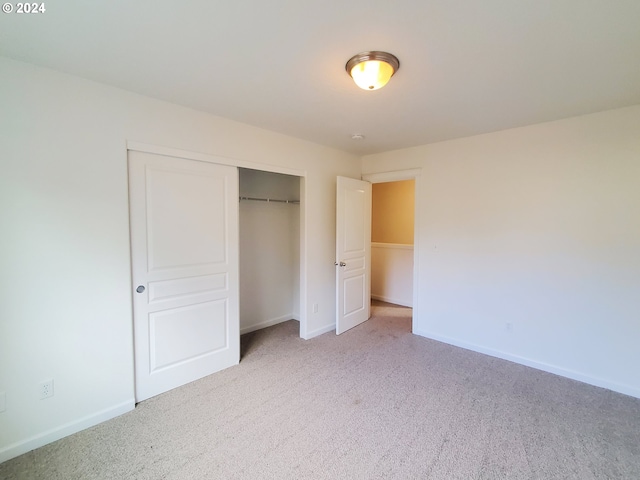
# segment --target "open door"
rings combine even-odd
[[[337,308],[336,317],[336,333],[340,334],[369,319],[370,313],[370,290],[371,226],[371,184],[365,181],[342,177],[337,177],[336,269],[336,304]]]
[[[239,363],[238,265],[238,168],[135,151],[129,151],[130,214],[134,321],[135,390],[137,402]]]

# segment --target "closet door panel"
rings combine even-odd
[[[134,324],[136,383],[136,400],[140,401],[238,363],[239,353],[237,168],[140,152],[129,152],[132,265],[134,296]]]

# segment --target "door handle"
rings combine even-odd
[[[335,266],[339,266],[342,267],[346,266],[346,263],[345,263],[341,261],[341,262],[338,263],[338,262],[333,263],[335,264]]]
[[[145,291],[145,287],[142,285],[141,285],[137,287],[136,290],[137,293],[143,293]]]

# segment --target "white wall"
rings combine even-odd
[[[414,252],[413,245],[371,242],[371,298],[404,306],[412,307],[413,297],[413,272]]]
[[[300,233],[299,224],[300,208],[299,204],[241,200],[239,207],[240,259],[240,328],[242,334],[292,319],[299,319],[299,290],[300,276],[299,247]],[[294,176],[244,169],[240,169],[239,175],[240,189],[240,197],[265,198],[280,200],[300,200],[300,178]]]
[[[6,411],[0,414],[0,461],[133,408],[133,356],[127,184],[126,141],[133,141],[203,153],[261,165],[297,169],[307,172],[304,183],[306,244],[301,246],[308,265],[302,294],[307,324],[303,335],[308,337],[333,329],[335,305],[334,253],[335,247],[335,176],[341,175],[359,178],[361,164],[356,157],[324,147],[44,69],[0,57],[0,158],[2,169],[0,177],[0,272],[0,392],[6,392]],[[56,395],[44,401],[38,398],[38,383],[53,377]],[[316,302],[320,307],[316,315],[308,308]]]
[[[371,173],[422,167],[422,174],[416,185],[416,210],[419,318],[413,318],[415,333],[516,361],[639,397],[640,329],[640,106],[636,106],[516,129],[364,157],[363,173]]]

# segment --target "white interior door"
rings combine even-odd
[[[146,153],[129,151],[130,208],[134,322],[136,399],[140,401],[233,365],[239,363],[238,262],[238,177],[237,168]]]
[[[369,182],[343,177],[337,177],[337,214],[336,237],[336,283],[337,287],[336,300],[337,309],[336,318],[336,333],[339,334],[367,320],[370,314],[371,205],[371,186]]]

